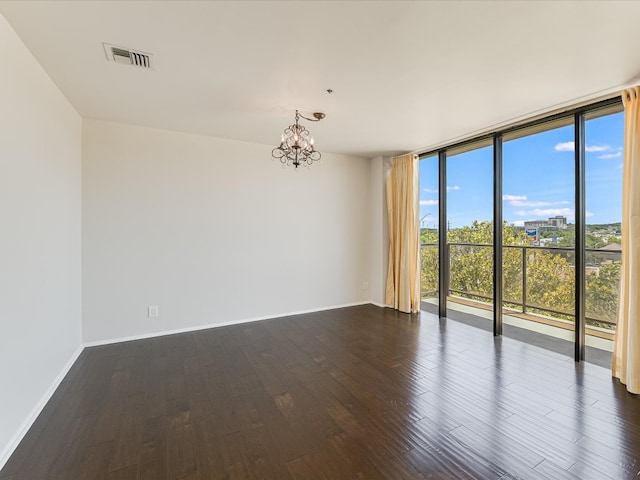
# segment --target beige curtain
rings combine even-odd
[[[393,163],[390,174],[387,180],[387,201],[389,232],[390,240],[388,269],[386,289],[386,305],[406,313],[418,312],[420,308],[419,219],[419,191],[418,158],[413,154],[408,154],[393,159]]]
[[[613,376],[620,379],[631,393],[640,394],[640,227],[640,86],[624,91],[622,95],[625,110],[623,164],[623,202],[622,225],[622,255],[620,297],[613,358]]]

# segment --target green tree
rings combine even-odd
[[[527,304],[534,307],[558,311],[570,315],[574,312],[575,269],[568,257],[568,252],[564,251],[541,250],[527,249]]]
[[[472,299],[484,299],[484,297],[492,297],[493,239],[493,223],[473,221],[472,225],[450,230],[447,234],[448,243],[466,245],[450,245],[450,289],[458,292],[456,295]],[[422,230],[421,237],[423,243],[421,255],[422,270],[421,275],[422,291],[428,296],[434,296],[438,289],[438,261],[437,232]],[[506,248],[503,252],[505,271],[505,297],[514,302],[521,302],[522,296],[521,249]],[[521,245],[525,242],[524,233],[505,222],[503,226],[503,241],[505,245]],[[432,245],[423,245],[428,242]]]
[[[598,272],[586,276],[586,315],[592,318],[605,320],[605,325],[600,322],[590,322],[597,326],[608,327],[607,322],[616,323],[619,295],[620,273],[621,264],[617,261],[616,263],[602,264],[599,268]]]
[[[438,278],[439,259],[438,248],[438,232],[433,229],[421,228],[421,290],[423,298],[429,298],[437,296],[439,279]]]
[[[523,301],[523,265],[526,270],[526,301],[528,310],[573,321],[575,290],[575,268],[572,258],[573,252],[562,249],[522,248],[527,245],[523,231],[504,223],[503,228],[503,298],[505,306],[519,308]],[[493,296],[493,222],[474,222],[469,226],[447,231],[450,268],[450,289],[453,295],[470,299],[486,301]],[[620,263],[602,263],[605,259],[604,253],[590,252],[591,264],[598,266],[598,272],[586,276],[586,298],[587,316],[615,323],[618,299],[620,268]],[[436,296],[438,288],[438,236],[436,230],[422,229],[421,236],[423,243],[421,254],[421,275],[422,291],[425,296]],[[572,227],[564,232],[563,242],[573,244],[574,232]]]

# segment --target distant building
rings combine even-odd
[[[554,231],[563,230],[567,229],[567,220],[565,216],[557,216],[553,217],[549,217],[547,220],[540,220],[524,221],[524,228],[537,228],[540,232],[547,231]]]
[[[553,217],[550,217],[547,222],[551,225],[555,225],[559,230],[563,230],[567,229],[567,220],[565,216],[557,216]]]

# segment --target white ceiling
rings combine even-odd
[[[640,1],[551,2],[489,1],[452,2],[350,1],[236,1],[230,2],[150,1],[1,1],[0,10],[56,84],[83,117],[93,118],[276,145],[284,128],[292,122],[296,107],[308,115],[319,110],[328,115],[321,123],[306,125],[315,137],[318,150],[369,156],[425,149],[500,124],[629,85],[640,75]],[[156,68],[152,72],[106,61],[102,42],[155,53]]]

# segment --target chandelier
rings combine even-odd
[[[325,117],[325,113],[317,112],[313,113],[314,119],[302,116],[296,109],[295,118],[295,124],[291,125],[285,129],[279,146],[273,149],[272,154],[273,157],[280,160],[284,167],[292,165],[298,168],[301,164],[308,167],[315,161],[320,160],[321,156],[320,152],[316,151],[314,147],[314,141],[309,132],[305,127],[299,124],[299,118],[316,122],[321,120]]]

